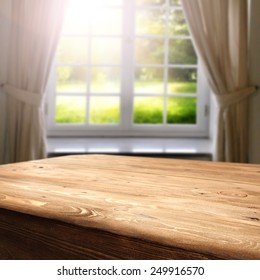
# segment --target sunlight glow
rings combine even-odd
[[[108,30],[110,35],[117,35],[121,33],[122,9],[122,0],[69,0],[68,3],[65,19],[63,31],[64,34],[86,34],[90,32],[101,35],[106,34]]]

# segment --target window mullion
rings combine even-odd
[[[90,74],[91,76],[90,66],[91,50],[91,36],[88,36],[88,43],[87,54],[87,58],[86,65],[87,63],[86,72],[86,81],[87,85],[86,90],[86,114],[85,125],[88,126],[89,124],[90,100],[90,83],[91,79]],[[90,27],[90,22],[89,24],[89,29]]]
[[[122,66],[121,70],[122,75],[121,86],[121,120],[123,129],[130,130],[132,119],[133,98],[134,84],[134,1],[124,1],[123,12],[123,28],[122,45],[123,43],[122,50]]]
[[[163,118],[163,123],[166,124],[167,124],[167,105],[168,99],[167,101],[168,82],[168,70],[169,60],[168,62],[169,52],[169,9],[167,8],[165,12],[166,13],[165,22],[165,43],[164,62],[164,99]],[[170,5],[169,0],[166,0],[166,6],[169,7]]]

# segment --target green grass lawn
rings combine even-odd
[[[86,114],[85,110],[86,98],[84,97],[80,97],[58,96],[56,100],[56,123],[61,123],[74,124],[72,123],[79,124],[83,124],[85,121]]]
[[[86,117],[86,98],[82,96],[57,96],[56,113],[56,123],[84,124]],[[94,124],[118,124],[120,120],[119,97],[92,97],[90,105],[89,119],[89,123]],[[163,124],[163,111],[164,97],[136,97],[134,101],[134,113],[133,120],[135,124]],[[167,104],[167,124],[196,124],[196,98],[190,97],[185,98],[185,94],[184,97],[168,97]],[[171,87],[171,92],[185,93],[186,92],[191,93],[196,92],[196,83],[174,83],[167,86]],[[82,88],[82,84],[74,84],[73,89]],[[65,92],[69,92],[72,88],[65,87]],[[157,83],[154,87],[161,87]],[[60,90],[64,90],[64,88],[60,88]],[[145,87],[145,85],[138,85]]]
[[[167,124],[196,124],[196,98],[187,98],[173,97],[169,97],[167,101]],[[140,97],[135,104],[134,109],[134,123],[139,124],[159,124],[163,123],[163,98],[154,97],[150,97],[146,98]]]

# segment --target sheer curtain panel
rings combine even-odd
[[[64,0],[20,0],[18,1],[12,1],[11,26],[10,42],[7,75],[7,82],[4,84],[3,89],[7,97],[7,115],[6,142],[5,157],[10,162],[15,162],[24,161],[42,158],[45,156],[45,142],[44,117],[42,107],[42,103],[49,74],[53,59],[56,49],[61,28],[66,1]]]
[[[247,0],[182,0],[185,15],[199,56],[204,67],[204,71],[211,87],[211,89],[216,98],[218,106],[218,115],[216,147],[214,154],[214,159],[218,161],[241,162],[248,162],[248,97],[256,91],[255,87],[249,85],[248,70],[248,40],[247,27],[248,23],[247,14]]]

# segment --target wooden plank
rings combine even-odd
[[[65,235],[71,251],[78,246],[73,240],[74,230],[82,231],[81,240],[86,236],[95,236],[102,243],[102,238],[107,241],[109,247],[95,246],[96,253],[77,254],[77,258],[134,258],[215,259],[260,259],[260,165],[249,165],[135,157],[92,155],[90,156],[71,156],[0,166],[0,197],[1,219],[0,226],[2,241],[0,247],[6,252],[13,251],[9,256],[14,256],[13,241],[15,232],[20,232],[26,220],[30,221],[30,233],[26,230],[18,237],[37,236],[39,228],[46,229],[49,222],[52,228],[58,227],[60,236],[63,230],[70,233]],[[10,214],[15,219],[14,212],[20,213],[13,227],[7,223]],[[58,254],[55,258],[76,258],[65,251]],[[126,246],[122,250],[118,250],[116,240],[121,240]],[[49,230],[41,232],[41,236],[51,237]],[[58,245],[59,236],[52,236]],[[116,247],[115,251],[112,255],[110,247]],[[84,250],[93,250],[87,246]],[[45,225],[40,227],[38,223]]]

